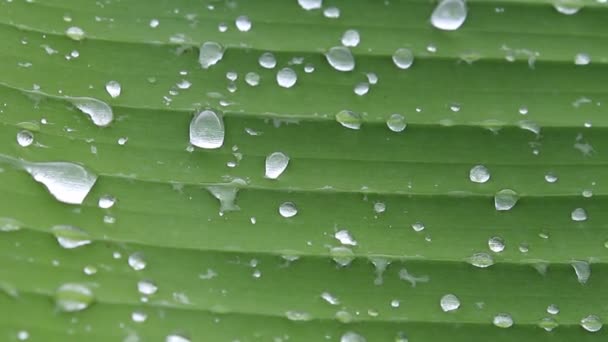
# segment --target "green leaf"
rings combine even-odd
[[[469,0],[467,20],[455,31],[438,30],[429,20],[438,2],[417,0],[324,0],[321,9],[304,10],[296,0],[158,1],[5,0],[0,2],[0,212],[0,340],[63,341],[423,341],[606,341],[608,267],[607,154],[606,80],[608,7],[602,0]],[[349,48],[355,63],[353,71],[343,47],[325,56],[351,28],[360,34],[360,44]],[[224,132],[213,144],[191,144],[191,123],[201,137]],[[278,176],[268,176],[267,158],[288,165]],[[277,59],[275,68],[263,67],[258,58],[269,51]],[[298,79],[288,79],[278,85],[277,73],[288,66]],[[251,22],[251,28],[241,33],[235,21],[245,15]],[[490,175],[470,175],[477,165],[486,167]],[[559,13],[554,4],[575,12],[572,16]],[[329,18],[326,11],[338,7],[339,18]],[[204,112],[200,127],[191,120]]]

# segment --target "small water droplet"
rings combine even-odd
[[[152,281],[148,280],[140,280],[137,284],[137,288],[139,292],[140,293],[144,295],[152,295],[156,293],[158,289],[158,288]]]
[[[290,202],[283,202],[279,207],[279,212],[282,217],[286,218],[290,218],[294,216],[298,213],[298,211],[294,203]]]
[[[137,252],[132,254],[128,257],[128,263],[131,268],[136,271],[140,271],[146,268],[147,264],[147,263],[142,253]]]
[[[253,87],[258,86],[260,82],[260,75],[254,72],[248,72],[245,76],[245,80],[247,84]]]
[[[432,13],[430,21],[433,26],[438,29],[451,31],[460,28],[465,21],[467,16],[467,8],[464,0],[441,0]]]
[[[393,61],[396,66],[401,69],[406,69],[410,68],[414,61],[414,56],[411,50],[406,48],[399,48],[393,53],[392,58]]]
[[[508,328],[512,326],[514,322],[513,321],[512,317],[508,314],[504,313],[498,313],[493,319],[493,323],[496,327],[503,328]]]
[[[489,171],[485,166],[481,165],[475,165],[470,169],[469,174],[469,178],[471,182],[478,183],[483,183],[488,182],[491,176]]]
[[[87,232],[79,228],[73,226],[65,225],[56,225],[51,228],[52,233],[54,234],[60,246],[67,249],[71,249],[86,245],[91,243],[91,238]]]
[[[100,197],[98,201],[98,207],[104,209],[108,209],[112,207],[116,202],[116,198],[110,195],[104,195]]]
[[[483,253],[477,253],[472,255],[468,260],[469,263],[474,266],[480,268],[486,268],[491,266],[495,263],[491,255],[481,252]]]
[[[328,292],[324,292],[321,294],[321,298],[331,305],[337,305],[340,303],[337,297],[336,297]]]
[[[95,266],[91,265],[86,265],[83,270],[86,275],[93,275],[97,273],[97,268]]]
[[[590,56],[588,54],[584,53],[579,53],[575,55],[575,57],[574,61],[575,65],[586,65],[590,64],[591,60]]]
[[[553,330],[559,326],[559,325],[555,319],[551,317],[545,317],[539,321],[538,326],[548,332]]]
[[[23,225],[22,223],[14,219],[10,218],[0,218],[0,232],[9,232],[16,231],[21,229]]]
[[[345,245],[356,246],[357,242],[353,237],[348,230],[340,230],[334,234],[334,236],[341,244]]]
[[[359,114],[349,110],[342,110],[336,114],[336,121],[344,127],[351,129],[357,130],[361,128],[362,119]]]
[[[218,184],[207,186],[206,188],[214,197],[220,201],[220,212],[232,211],[236,211],[240,209],[236,202],[237,195],[240,188],[247,184],[244,180],[238,178],[229,183]]]
[[[588,281],[591,275],[591,268],[589,263],[585,261],[573,261],[571,264],[575,271],[576,276],[579,283],[582,284],[586,284]]]
[[[514,191],[510,189],[504,189],[499,191],[495,194],[494,199],[495,207],[497,211],[506,211],[510,210],[515,206],[519,199],[518,194]]]
[[[199,63],[203,69],[207,69],[212,66],[218,63],[223,58],[224,50],[220,44],[215,42],[210,41],[202,44],[200,48],[199,55]]]
[[[221,115],[211,110],[207,109],[196,114],[193,118],[190,124],[189,134],[190,138],[190,143],[195,146],[206,149],[215,149],[219,148],[223,145],[225,132],[223,120]]]
[[[265,166],[265,177],[269,179],[277,179],[286,169],[288,165],[290,158],[282,152],[274,152],[266,157]]]
[[[360,82],[355,85],[354,92],[356,95],[361,96],[366,95],[369,91],[370,87],[368,83],[366,82]]]
[[[242,32],[247,32],[251,29],[252,25],[252,23],[250,19],[246,16],[240,16],[236,18],[235,24],[238,30]]]
[[[411,226],[414,231],[419,232],[423,231],[425,229],[425,225],[421,222],[417,222],[411,225]]]
[[[29,339],[29,332],[24,330],[22,330],[17,333],[17,339],[20,341],[24,341],[28,339]]]
[[[493,252],[498,253],[502,252],[505,248],[504,240],[502,238],[498,237],[493,237],[488,240],[488,245],[489,249]]]
[[[258,61],[260,66],[267,69],[273,69],[276,65],[277,64],[275,56],[273,54],[269,52],[265,52],[260,56]]]
[[[141,323],[145,322],[147,318],[147,314],[145,312],[139,311],[134,311],[133,313],[132,311],[131,317],[132,321],[136,323]]]
[[[190,342],[192,341],[188,338],[180,334],[169,334],[171,335],[167,335],[165,339],[165,342]]]
[[[22,147],[27,147],[31,145],[34,141],[34,137],[33,133],[27,130],[22,130],[17,133],[16,139],[18,144]]]
[[[399,114],[392,114],[387,120],[386,122],[387,126],[391,131],[396,132],[400,132],[404,131],[407,125],[405,121],[405,119],[403,115]]]
[[[292,69],[287,67],[278,71],[276,77],[277,84],[281,87],[286,88],[290,88],[294,86],[296,84],[297,80],[297,75],[295,71]]]
[[[298,3],[303,9],[308,11],[309,10],[319,9],[323,6],[322,5],[323,0],[298,0]]]
[[[309,321],[313,318],[312,317],[309,313],[297,311],[293,311],[292,310],[285,312],[285,315],[289,320],[294,321]]]
[[[65,283],[58,288],[55,293],[55,303],[59,310],[67,312],[72,312],[81,311],[89,307],[94,302],[94,294],[88,287],[82,284],[74,283]]]
[[[377,202],[375,203],[374,204],[374,212],[379,213],[377,214],[382,213],[386,211],[386,207],[385,203],[381,202]]]
[[[602,321],[601,320],[598,316],[593,315],[589,315],[580,320],[580,324],[586,331],[591,332],[597,332],[602,329],[603,325]]]
[[[83,40],[85,37],[85,32],[82,28],[73,26],[74,27],[69,27],[66,31],[66,35],[71,39],[77,41]]]
[[[546,182],[550,183],[554,183],[558,181],[558,177],[554,174],[550,172],[546,174],[545,174],[544,178]]]
[[[573,15],[577,13],[583,6],[583,5],[582,1],[578,0],[556,0],[553,4],[554,7],[559,13],[567,15]]]
[[[343,334],[340,339],[340,342],[366,342],[366,339],[361,335],[357,333],[350,331]]]
[[[351,52],[347,47],[341,46],[337,46],[329,49],[325,55],[326,59],[332,68],[338,71],[344,72],[351,71],[355,68],[355,61],[353,56]]]
[[[441,298],[440,303],[441,309],[445,312],[449,312],[457,310],[460,306],[460,302],[458,298],[455,295],[451,294],[446,294]]]
[[[334,261],[340,266],[344,267],[349,265],[353,261],[355,257],[354,252],[350,248],[342,246],[332,247],[329,254]]]
[[[347,47],[356,47],[360,42],[360,36],[358,31],[353,29],[348,29],[350,30],[345,31],[341,39],[342,44]]]
[[[339,18],[340,16],[340,12],[339,8],[335,7],[328,7],[326,8],[325,8],[323,13],[326,18],[330,18],[332,19]]]
[[[554,304],[552,304],[548,306],[546,312],[552,315],[557,315],[559,312],[560,311],[558,306]]]
[[[151,19],[149,23],[149,27],[153,28],[157,28],[158,27],[160,23],[158,19]]]
[[[108,94],[113,98],[117,98],[121,93],[121,86],[119,82],[113,80],[106,83],[105,88]]]
[[[579,222],[586,221],[588,217],[587,216],[586,210],[582,208],[575,208],[571,213],[571,217],[572,221]]]

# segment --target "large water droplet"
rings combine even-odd
[[[269,52],[265,52],[260,56],[258,61],[259,61],[260,66],[267,69],[273,69],[276,65],[276,60],[275,56],[271,53]]]
[[[406,69],[410,68],[414,61],[414,56],[411,50],[406,48],[399,48],[393,53],[392,58],[393,61],[396,66],[401,69]]]
[[[477,253],[471,256],[468,260],[470,264],[476,267],[481,268],[486,268],[492,266],[494,263],[492,256],[486,253],[481,252],[483,253]]]
[[[451,294],[446,294],[441,298],[440,303],[441,308],[444,312],[448,312],[457,310],[460,306],[460,302],[458,298],[455,295]]]
[[[23,167],[37,182],[42,183],[57,200],[64,203],[73,204],[82,204],[84,200],[94,185],[98,176],[91,171],[80,165],[67,162],[42,162],[38,163],[30,162],[22,162]]]
[[[113,112],[111,107],[106,103],[97,99],[86,97],[65,97],[69,101],[78,109],[83,113],[89,116],[94,124],[100,127],[104,127],[109,125],[113,120]]]
[[[490,178],[491,176],[489,171],[485,166],[481,165],[475,165],[470,169],[469,173],[469,177],[470,181],[477,183],[483,183],[487,182]]]
[[[74,27],[69,27],[66,31],[66,35],[71,39],[77,41],[83,40],[85,37],[85,32],[82,28],[73,26]]]
[[[497,192],[494,197],[495,206],[496,210],[501,211],[506,211],[510,210],[515,206],[519,199],[518,194],[514,191],[510,189],[504,189]]]
[[[580,0],[556,0],[553,4],[554,7],[559,13],[567,15],[573,15],[577,13],[583,6],[583,2]]]
[[[512,317],[508,314],[504,313],[498,313],[493,319],[493,324],[496,326],[500,328],[508,328],[512,326],[514,322],[513,321]]]
[[[353,261],[355,257],[354,252],[350,248],[342,246],[332,247],[329,254],[332,258],[338,265],[343,267],[349,265]]]
[[[27,147],[29,146],[33,143],[34,139],[34,134],[27,130],[22,130],[17,133],[16,139],[18,144],[23,147]]]
[[[502,238],[498,237],[493,237],[488,240],[488,244],[489,248],[492,252],[498,253],[503,251],[505,248],[504,240]]]
[[[236,211],[240,209],[236,202],[237,195],[240,188],[246,185],[245,181],[241,179],[234,179],[232,182],[223,184],[218,184],[207,186],[206,188],[214,197],[220,201],[220,212],[232,211]]]
[[[344,72],[351,71],[355,68],[355,61],[353,56],[351,52],[347,47],[341,46],[337,46],[329,49],[325,56],[329,64],[336,70]]]
[[[56,225],[51,228],[52,233],[54,234],[60,246],[67,249],[71,249],[86,245],[91,243],[91,238],[87,232],[79,228],[73,226],[65,225]]]
[[[293,69],[287,67],[278,71],[276,77],[277,84],[281,87],[286,88],[290,88],[296,84],[297,80],[297,75]]]
[[[404,131],[407,125],[406,124],[404,116],[400,114],[392,114],[387,120],[386,122],[387,126],[391,131],[396,132],[400,132]]]
[[[55,301],[56,305],[61,311],[70,312],[74,312],[84,310],[92,304],[94,300],[94,294],[88,287],[82,284],[74,283],[65,283],[58,288],[55,293]]]
[[[288,165],[290,158],[282,152],[274,152],[267,156],[265,162],[265,177],[271,179],[277,179],[286,169]]]
[[[207,69],[212,66],[216,64],[223,58],[224,50],[222,46],[218,43],[209,41],[211,42],[204,42],[200,48],[199,55],[199,62],[203,69]]]
[[[464,22],[467,16],[467,8],[464,0],[441,0],[434,10],[431,16],[431,24],[435,27],[442,30],[457,30]]]
[[[113,98],[117,98],[121,93],[121,86],[119,82],[113,80],[106,83],[105,88],[108,94]]]
[[[343,334],[340,339],[340,342],[366,342],[366,339],[361,335],[357,333],[350,331]]]
[[[334,234],[334,236],[341,244],[345,245],[356,246],[357,242],[353,237],[348,230],[340,230]]]
[[[298,0],[298,3],[303,9],[308,10],[312,10],[321,8],[323,0]]]
[[[574,221],[579,222],[586,221],[587,219],[587,214],[584,208],[575,208],[571,213],[571,219]]]
[[[298,211],[294,203],[290,202],[283,202],[279,207],[279,212],[282,217],[289,218],[295,216],[298,212]]]
[[[597,332],[602,329],[603,325],[602,321],[601,320],[598,316],[593,315],[589,315],[580,320],[580,324],[586,331],[593,332]]]
[[[195,146],[206,149],[215,149],[219,148],[223,145],[225,132],[223,120],[221,115],[209,109],[202,111],[195,115],[190,124],[189,134],[190,138],[190,143]]]
[[[353,29],[348,29],[350,30],[345,31],[341,39],[342,44],[347,47],[354,47],[358,45],[360,41],[360,36],[358,31]]]
[[[247,32],[251,29],[252,25],[251,20],[246,16],[240,16],[236,18],[235,24],[238,30],[242,32]]]
[[[359,114],[349,110],[342,110],[336,114],[336,121],[344,127],[356,130],[360,129],[362,121],[361,117]]]

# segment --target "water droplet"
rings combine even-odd
[[[366,95],[369,91],[369,84],[366,82],[360,82],[355,85],[354,92],[356,95],[361,96]]]
[[[293,69],[287,67],[278,71],[276,77],[277,84],[281,87],[286,88],[290,88],[296,84],[297,80],[297,75]]]
[[[560,311],[558,306],[554,304],[552,304],[548,306],[546,312],[552,315],[557,315],[559,312]]]
[[[379,213],[377,214],[382,213],[386,211],[386,207],[385,203],[381,202],[377,202],[375,203],[374,204],[374,212]]]
[[[496,327],[503,328],[508,328],[512,326],[514,322],[513,321],[512,317],[508,314],[504,313],[498,313],[493,319],[493,323]]]
[[[366,339],[361,335],[357,333],[350,331],[343,334],[340,339],[340,342],[366,342]]]
[[[395,338],[394,342],[409,342],[409,340],[405,334],[406,333],[400,332],[398,332]]]
[[[292,310],[285,312],[285,315],[289,320],[294,321],[309,321],[313,318],[312,317],[309,313],[297,311],[290,311]]]
[[[545,181],[549,183],[554,183],[558,181],[558,177],[554,174],[550,172],[544,176]]]
[[[559,325],[555,319],[550,317],[546,317],[546,318],[541,319],[539,323],[538,322],[538,326],[548,332],[553,330],[559,326]]]
[[[137,288],[139,292],[140,293],[144,295],[152,295],[156,293],[158,289],[158,288],[152,281],[148,280],[140,280],[137,284]]]
[[[22,330],[17,333],[17,339],[20,341],[24,341],[28,339],[29,339],[29,332],[25,331],[26,330]]]
[[[260,75],[254,72],[248,72],[245,76],[245,80],[247,84],[253,87],[258,86],[260,82]]]
[[[387,120],[386,122],[387,126],[391,131],[396,132],[400,132],[404,131],[407,125],[406,124],[404,116],[400,114],[392,114]]]
[[[102,101],[92,98],[86,97],[67,97],[68,100],[78,109],[83,113],[89,116],[94,124],[97,126],[102,127],[108,126],[113,120],[113,112],[111,107],[106,103]]]
[[[586,284],[590,277],[591,273],[591,268],[589,263],[585,261],[574,261],[571,263],[573,268],[574,268],[577,279],[580,284]]]
[[[38,163],[30,162],[22,162],[24,168],[37,182],[42,183],[57,200],[64,203],[73,204],[82,204],[84,200],[96,182],[98,176],[80,165],[67,162],[42,162]]]
[[[425,228],[424,224],[421,222],[417,222],[413,224],[411,226],[414,231],[419,232],[423,231]]]
[[[145,322],[147,318],[147,314],[145,312],[139,311],[134,311],[133,313],[132,311],[131,317],[132,321],[136,323],[141,323]]]
[[[52,233],[54,234],[60,246],[67,249],[71,249],[86,245],[91,243],[91,238],[87,232],[79,228],[73,226],[65,225],[56,225],[51,228]]]
[[[204,42],[200,48],[199,55],[199,62],[203,69],[207,69],[212,66],[216,64],[223,58],[224,50],[222,46],[218,43],[214,42]]]
[[[33,143],[34,139],[34,134],[27,130],[22,130],[17,133],[16,139],[18,144],[22,147],[27,147],[31,145]]]
[[[460,28],[465,21],[467,16],[467,8],[464,0],[441,0],[431,15],[431,24],[438,29],[451,31]]]
[[[97,268],[95,266],[91,265],[86,265],[83,270],[86,275],[93,275],[97,273]]]
[[[55,293],[55,304],[61,311],[70,312],[82,311],[90,306],[94,300],[94,294],[87,286],[76,283],[65,283],[58,288]]]
[[[469,178],[471,182],[478,183],[483,183],[487,182],[490,178],[491,176],[489,171],[485,166],[481,165],[475,165],[470,169],[469,174]]]
[[[583,6],[583,5],[582,1],[578,0],[556,0],[553,4],[554,7],[559,13],[567,15],[573,15],[577,13]]]
[[[251,20],[246,16],[240,16],[236,18],[235,24],[238,30],[242,32],[247,32],[251,29],[252,25]]]
[[[305,10],[309,10],[320,9],[322,5],[323,0],[298,0],[298,4]]]
[[[598,316],[593,315],[589,315],[580,320],[580,324],[586,331],[593,332],[597,332],[602,329],[603,324],[601,320]]]
[[[285,218],[289,218],[295,216],[298,212],[298,211],[294,203],[290,202],[285,202],[280,205],[279,210],[280,215]]]
[[[306,73],[310,73],[314,72],[315,68],[311,63],[309,63],[305,65],[304,70]]]
[[[446,294],[441,298],[440,303],[441,309],[445,312],[449,312],[457,310],[460,306],[460,302],[458,298],[455,295],[451,294]]]
[[[276,65],[277,63],[275,57],[272,53],[268,52],[265,52],[260,56],[258,61],[260,66],[267,69],[273,69]]]
[[[83,40],[85,37],[85,33],[83,29],[82,28],[73,26],[74,27],[69,27],[66,31],[66,35],[71,39],[77,41]]]
[[[219,148],[223,145],[225,132],[223,120],[221,115],[211,110],[206,109],[195,115],[190,124],[189,134],[190,136],[190,143],[195,146],[206,149],[215,149]]]
[[[349,110],[342,110],[336,114],[336,121],[344,127],[351,129],[357,130],[361,128],[362,119],[359,114]]]
[[[321,294],[321,298],[331,305],[337,305],[340,303],[337,297],[334,296],[328,292],[324,292]]]
[[[149,23],[149,26],[152,28],[156,28],[158,27],[160,23],[158,19],[151,19]]]
[[[468,260],[469,263],[474,266],[480,268],[486,268],[491,266],[495,263],[491,255],[481,252],[483,253],[477,253],[472,255]]]
[[[23,225],[22,223],[14,219],[10,218],[0,218],[0,232],[9,232],[16,231],[21,229]]]
[[[220,212],[232,211],[236,211],[240,209],[238,205],[236,205],[236,199],[239,189],[245,185],[246,185],[246,181],[236,178],[232,182],[223,184],[218,184],[207,186],[206,188],[214,197],[220,201]]]
[[[350,248],[342,246],[332,247],[329,254],[334,261],[340,266],[344,267],[349,265],[353,261],[355,257],[354,252]]]
[[[504,189],[499,191],[495,194],[494,199],[495,207],[497,211],[506,211],[510,210],[515,206],[519,199],[518,194],[514,191],[510,189]]]
[[[360,36],[358,31],[353,29],[348,29],[350,30],[345,31],[341,39],[342,44],[347,47],[353,47],[357,46],[360,42]]]
[[[498,253],[502,252],[505,248],[504,240],[502,238],[498,237],[493,237],[488,240],[488,244],[489,248],[492,252]]]
[[[325,8],[323,13],[326,18],[330,18],[332,19],[339,18],[340,16],[340,12],[339,8],[335,7],[328,7],[326,8]]]
[[[356,246],[357,242],[353,237],[348,230],[340,230],[334,234],[334,236],[341,244],[345,245]]]
[[[286,169],[288,165],[290,158],[282,152],[274,152],[266,157],[265,166],[265,177],[269,179],[277,179]]]
[[[378,76],[374,73],[367,73],[366,76],[368,80],[368,82],[372,85],[373,85],[377,84],[378,80]]]
[[[147,264],[147,263],[142,253],[132,253],[128,258],[128,263],[131,268],[136,271],[140,271],[146,268]]]
[[[519,114],[523,115],[527,115],[528,113],[528,108],[524,106],[522,107],[520,107],[518,111],[519,113]]]
[[[180,334],[170,334],[165,338],[165,342],[190,342],[192,341],[188,338]]]
[[[393,53],[392,58],[393,61],[396,66],[401,69],[406,69],[410,68],[414,61],[414,56],[411,50],[406,48],[399,48]]]
[[[576,65],[586,65],[590,64],[591,60],[591,59],[589,55],[585,53],[580,53],[576,54],[574,61]]]
[[[332,68],[338,71],[344,72],[351,71],[355,68],[355,61],[353,56],[351,52],[347,47],[341,46],[337,46],[329,49],[325,55],[326,59]]]
[[[108,94],[113,98],[117,98],[121,93],[121,86],[119,82],[113,80],[106,83],[105,88]]]
[[[104,209],[108,209],[112,207],[116,202],[116,198],[110,195],[104,195],[100,197],[98,201],[98,207]]]
[[[575,208],[571,213],[571,217],[572,221],[580,222],[588,220],[587,219],[587,214],[585,209],[581,208]]]

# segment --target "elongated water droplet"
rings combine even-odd
[[[455,295],[451,294],[446,294],[441,298],[440,303],[441,309],[445,312],[449,312],[457,310],[460,306],[460,302],[458,298]]]
[[[469,173],[469,177],[470,181],[477,183],[483,183],[487,182],[490,178],[491,176],[489,171],[485,166],[481,165],[475,165],[470,169]]]
[[[136,253],[138,252],[131,254],[128,258],[128,263],[131,268],[136,271],[140,271],[146,268],[147,264],[145,259],[142,253]]]
[[[70,312],[82,311],[90,306],[94,300],[94,294],[88,287],[82,284],[74,283],[65,283],[58,288],[55,293],[55,301],[56,305],[61,311]]]
[[[495,207],[497,211],[506,211],[510,210],[515,206],[519,199],[518,194],[514,191],[510,189],[503,189],[496,193],[495,198],[494,196]]]
[[[113,120],[113,112],[111,107],[106,103],[97,99],[86,97],[65,97],[69,101],[78,109],[83,113],[89,116],[95,125],[101,127],[105,127],[109,125]]]
[[[584,208],[575,208],[571,213],[571,219],[574,221],[579,222],[586,221],[587,219],[587,214]]]
[[[603,325],[602,321],[601,320],[598,316],[593,315],[589,315],[580,320],[580,324],[586,331],[591,332],[597,332],[602,329]]]
[[[66,162],[42,162],[38,163],[30,162],[22,162],[23,167],[37,182],[42,183],[57,200],[64,203],[73,204],[82,204],[84,200],[96,182],[97,178],[96,174],[82,166],[77,164]]]
[[[415,223],[411,225],[412,229],[417,232],[420,232],[424,230],[425,228],[425,227],[424,223],[420,222],[415,222]]]
[[[492,256],[486,253],[476,253],[470,257],[468,261],[472,265],[479,268],[486,268],[492,266],[494,263]]]
[[[590,277],[591,273],[591,268],[589,263],[585,261],[573,261],[572,263],[572,267],[574,268],[577,279],[580,284],[586,284]]]
[[[433,26],[442,30],[457,30],[465,22],[467,15],[467,8],[464,0],[441,0],[433,12],[430,19]]]
[[[65,225],[56,225],[51,228],[52,233],[54,234],[60,246],[67,249],[71,249],[86,245],[91,243],[91,238],[87,232],[79,228],[73,226]]]
[[[348,29],[350,30],[345,31],[341,39],[342,44],[347,47],[354,47],[358,45],[360,41],[360,36],[358,31],[353,29]]]
[[[147,296],[155,294],[158,290],[158,288],[155,283],[149,280],[140,280],[137,284],[137,288],[140,294],[147,295]]]
[[[195,115],[190,124],[189,134],[190,138],[190,143],[195,146],[206,149],[216,149],[221,147],[224,141],[225,131],[223,119],[221,115],[209,109],[202,111]]]
[[[357,242],[353,237],[348,230],[340,230],[334,234],[334,236],[341,244],[345,245],[356,246]]]
[[[404,131],[407,125],[406,124],[404,116],[400,114],[392,114],[387,120],[386,122],[387,126],[391,131],[396,132],[400,132]]]
[[[207,69],[212,66],[218,63],[223,58],[224,50],[220,44],[215,42],[210,41],[202,44],[200,48],[199,55],[199,63],[203,69]]]
[[[279,207],[279,212],[282,217],[289,218],[295,216],[298,212],[298,211],[294,203],[290,202],[283,202]]]
[[[321,8],[323,0],[298,0],[298,3],[303,9],[308,10],[312,10]]]
[[[329,49],[325,56],[328,62],[335,70],[344,72],[351,71],[355,68],[355,61],[353,56],[351,52],[347,47],[341,46],[337,46]]]
[[[24,225],[20,221],[10,218],[0,218],[0,232],[10,232],[20,230]]]
[[[131,318],[133,322],[137,323],[141,323],[145,322],[147,318],[147,314],[145,312],[139,311],[135,311],[131,313]]]
[[[313,318],[312,317],[309,313],[305,312],[295,311],[291,310],[286,312],[285,311],[285,316],[291,321],[309,321]]]
[[[508,314],[504,313],[498,313],[493,319],[493,324],[498,327],[501,328],[508,328],[512,326],[514,322],[513,321],[512,317]]]
[[[119,82],[113,80],[106,83],[105,88],[108,94],[113,98],[120,96],[121,92],[121,86]]]
[[[337,297],[334,296],[328,292],[324,292],[321,294],[321,298],[331,305],[338,305],[340,302]]]
[[[265,177],[271,179],[277,179],[286,169],[288,165],[290,158],[282,152],[274,152],[266,157],[265,166]]]
[[[228,183],[211,185],[206,187],[206,188],[214,197],[220,201],[220,212],[235,211],[240,210],[239,206],[236,204],[236,200],[239,189],[247,184],[243,179],[234,179],[232,182]]]
[[[350,331],[343,334],[340,339],[340,342],[366,342],[366,339],[361,335],[357,333]]]
[[[342,110],[336,114],[336,121],[344,127],[351,129],[357,130],[361,128],[362,119],[359,114],[349,110]]]
[[[281,87],[286,88],[290,88],[294,86],[296,84],[297,80],[297,75],[293,69],[287,67],[278,71],[276,77],[277,84]]]
[[[83,40],[85,37],[85,32],[82,28],[73,26],[74,27],[69,27],[66,31],[66,35],[71,39],[77,41]]]
[[[399,48],[393,53],[392,58],[393,61],[396,66],[401,69],[406,69],[410,68],[414,61],[414,56],[411,50],[406,48]]]
[[[340,266],[344,267],[349,265],[353,261],[355,257],[354,252],[350,248],[342,246],[332,247],[330,250],[330,255],[334,261]]]

